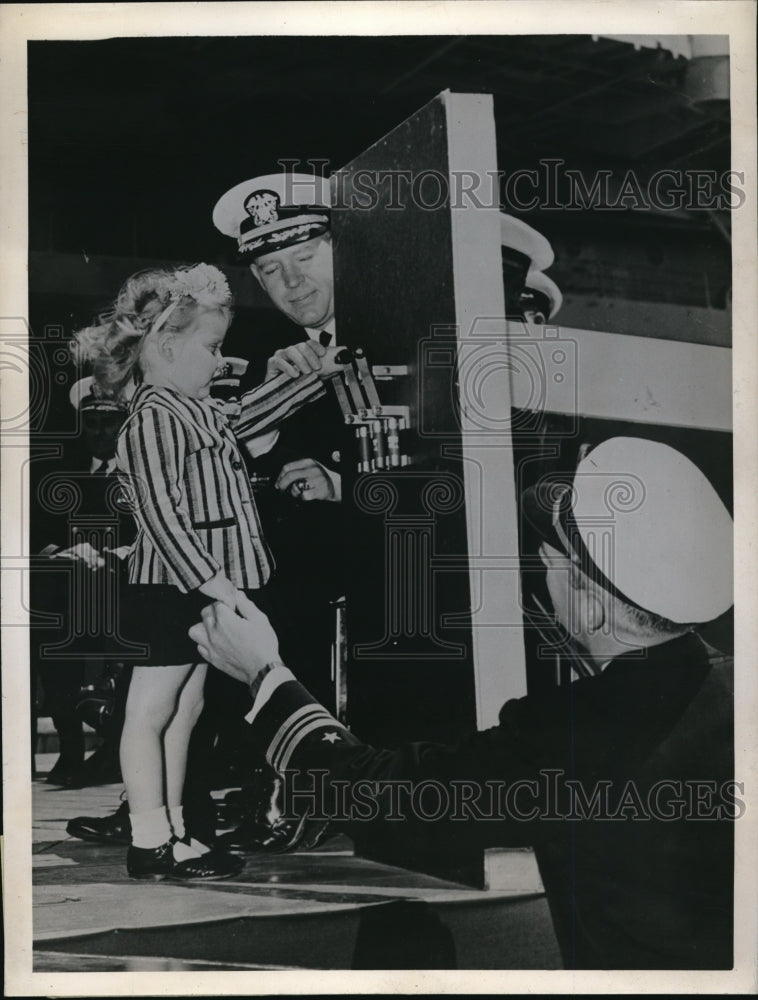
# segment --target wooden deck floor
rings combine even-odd
[[[36,779],[33,791],[34,971],[170,971],[198,969],[509,968],[554,969],[560,964],[545,899],[528,887],[499,891],[481,891],[353,856],[350,840],[335,837],[314,851],[275,856],[249,854],[244,869],[235,880],[204,884],[146,883],[131,881],[125,872],[125,848],[88,843],[67,836],[65,823],[75,815],[107,815],[119,805],[120,785],[65,791]],[[44,775],[45,757],[37,762]]]

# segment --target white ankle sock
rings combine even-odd
[[[175,842],[173,846],[173,853],[175,860],[179,862],[199,857],[200,853],[183,841],[180,840]]]
[[[190,844],[191,848],[196,851],[198,855],[203,855],[209,853],[210,849],[211,848],[194,838],[190,838]]]
[[[181,804],[177,806],[169,806],[167,810],[168,816],[168,820],[175,836],[180,840],[184,838],[186,832],[183,815],[183,808]]]
[[[165,808],[162,806],[158,808],[141,812],[130,812],[130,819],[132,831],[132,844],[136,847],[146,849],[155,848],[167,842],[171,837],[171,830]]]

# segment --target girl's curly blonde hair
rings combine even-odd
[[[127,279],[110,308],[98,316],[94,323],[76,333],[70,346],[73,356],[78,363],[90,362],[94,378],[93,389],[100,396],[118,398],[130,380],[141,380],[140,360],[147,338],[161,330],[180,332],[187,328],[200,310],[218,310],[230,318],[232,310],[232,297],[226,278],[220,270],[206,263],[169,269],[153,269],[140,272]]]

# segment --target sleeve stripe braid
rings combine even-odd
[[[302,707],[290,715],[280,727],[272,739],[266,754],[268,760],[276,770],[283,770],[287,765],[292,755],[303,738],[309,733],[318,728],[342,728],[338,722],[324,709],[319,705],[311,703]]]
[[[297,733],[292,735],[288,743],[283,750],[279,758],[279,763],[276,769],[282,771],[286,770],[289,765],[290,760],[297,748],[310,733],[319,729],[335,729],[335,720],[328,716],[326,718],[320,717],[314,720],[300,728]]]

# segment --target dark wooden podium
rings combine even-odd
[[[402,435],[402,450],[411,464],[359,474],[355,440],[345,440],[343,496],[349,556],[346,602],[348,724],[363,738],[381,746],[409,739],[453,740],[462,733],[494,724],[504,700],[525,693],[524,649],[519,601],[518,537],[510,419],[510,387],[507,369],[490,361],[504,343],[505,327],[494,125],[491,96],[443,93],[332,177],[336,317],[339,343],[365,349],[382,403],[407,407],[409,428]],[[482,858],[461,858],[445,874],[482,882]],[[385,845],[373,843],[372,855],[385,855]],[[417,856],[405,862],[423,867],[426,859]],[[381,365],[400,373],[384,379]],[[475,198],[460,189],[475,186]],[[403,864],[402,852],[391,859]]]

